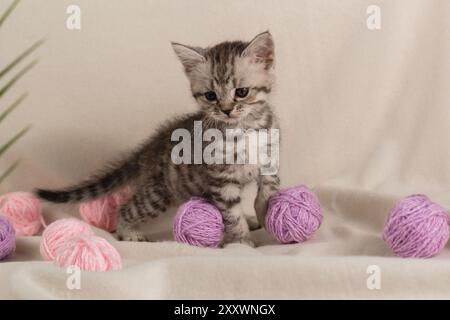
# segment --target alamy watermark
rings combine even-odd
[[[368,15],[366,22],[366,25],[369,30],[380,30],[381,28],[381,9],[379,6],[375,5],[371,5],[367,7],[366,12]]]
[[[377,265],[369,265],[366,270],[366,273],[370,275],[367,277],[366,282],[367,289],[372,290],[381,290],[381,268]]]
[[[66,20],[66,26],[68,30],[80,30],[81,28],[81,8],[77,5],[69,5],[66,10],[66,13],[69,15]]]
[[[273,175],[277,173],[279,168],[279,139],[280,135],[278,129],[225,129],[225,133],[218,129],[211,128],[203,130],[202,121],[195,121],[193,133],[183,127],[172,131],[171,142],[179,142],[172,148],[171,157],[174,164],[205,164],[209,165],[218,164],[259,164],[261,175]]]
[[[81,268],[75,265],[73,265],[68,267],[67,266],[66,273],[70,275],[66,278],[66,285],[67,289],[72,290],[80,290],[81,288]]]

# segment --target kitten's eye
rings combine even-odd
[[[209,101],[216,101],[217,99],[216,93],[213,91],[209,91],[204,94],[206,99]]]
[[[245,87],[246,88],[237,88],[235,91],[235,95],[240,98],[244,98],[248,95],[249,91],[249,88]]]

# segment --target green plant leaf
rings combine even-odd
[[[42,39],[32,45],[0,71],[0,79],[3,79],[5,75],[16,67],[20,62],[26,58],[46,41]],[[35,66],[38,61],[34,60],[23,68],[0,89],[0,98],[24,75],[32,68]],[[23,136],[31,128],[31,124],[20,131],[4,144],[0,148],[0,157]],[[0,123],[16,108],[17,108],[27,96],[26,92],[15,101],[5,110],[0,115]],[[13,0],[12,2],[6,10],[0,17],[0,29],[7,19],[17,6],[21,0]],[[6,169],[0,176],[0,183],[14,171],[19,164],[20,161],[16,161]]]
[[[11,4],[3,14],[0,18],[0,28],[6,20],[7,18],[12,12],[18,4],[19,4],[20,0],[16,0],[11,3]]]
[[[45,39],[41,39],[33,44],[33,45],[26,50],[10,63],[0,71],[0,79],[4,76],[25,58],[29,55],[45,42]]]
[[[37,64],[38,60],[34,60],[26,66],[13,77],[4,87],[0,89],[0,99],[19,79],[33,67]]]
[[[0,123],[20,104],[28,95],[29,94],[25,93],[18,99],[9,106],[6,110],[1,113],[0,114]]]
[[[16,142],[31,128],[31,125],[29,125],[20,131],[7,142],[2,146],[0,148],[0,156],[4,153]]]
[[[21,160],[17,160],[4,171],[0,176],[0,185],[3,181],[3,180],[7,178],[16,168],[19,165],[20,161]]]

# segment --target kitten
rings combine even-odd
[[[137,228],[149,217],[155,217],[164,212],[172,204],[188,199],[192,196],[204,196],[222,212],[225,229],[224,244],[238,242],[253,245],[250,236],[249,229],[259,227],[255,217],[247,222],[241,210],[241,192],[244,186],[255,180],[258,185],[258,192],[254,204],[259,222],[263,225],[269,197],[277,191],[280,181],[277,175],[261,175],[261,164],[175,164],[170,157],[174,142],[170,140],[173,131],[182,127],[193,133],[195,121],[201,121],[203,129],[214,128],[223,132],[227,129],[267,129],[278,128],[277,122],[268,100],[272,87],[273,79],[274,45],[271,33],[265,32],[258,35],[250,42],[224,42],[209,48],[191,47],[176,43],[172,43],[173,48],[180,60],[190,83],[192,94],[201,110],[168,122],[135,151],[124,158],[109,165],[105,170],[82,183],[62,190],[36,190],[37,195],[41,198],[55,203],[74,202],[97,198],[129,185],[136,191],[131,200],[122,206],[119,211],[117,235],[120,240],[133,241],[147,241],[146,236]]]

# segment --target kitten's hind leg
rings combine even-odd
[[[149,241],[148,237],[145,234],[139,227],[145,223],[150,218],[155,218],[165,211],[170,204],[171,200],[169,194],[160,187],[155,186],[155,184],[150,184],[139,189],[130,201],[122,206],[119,211],[118,221],[118,225],[116,233],[119,240],[124,241]]]

